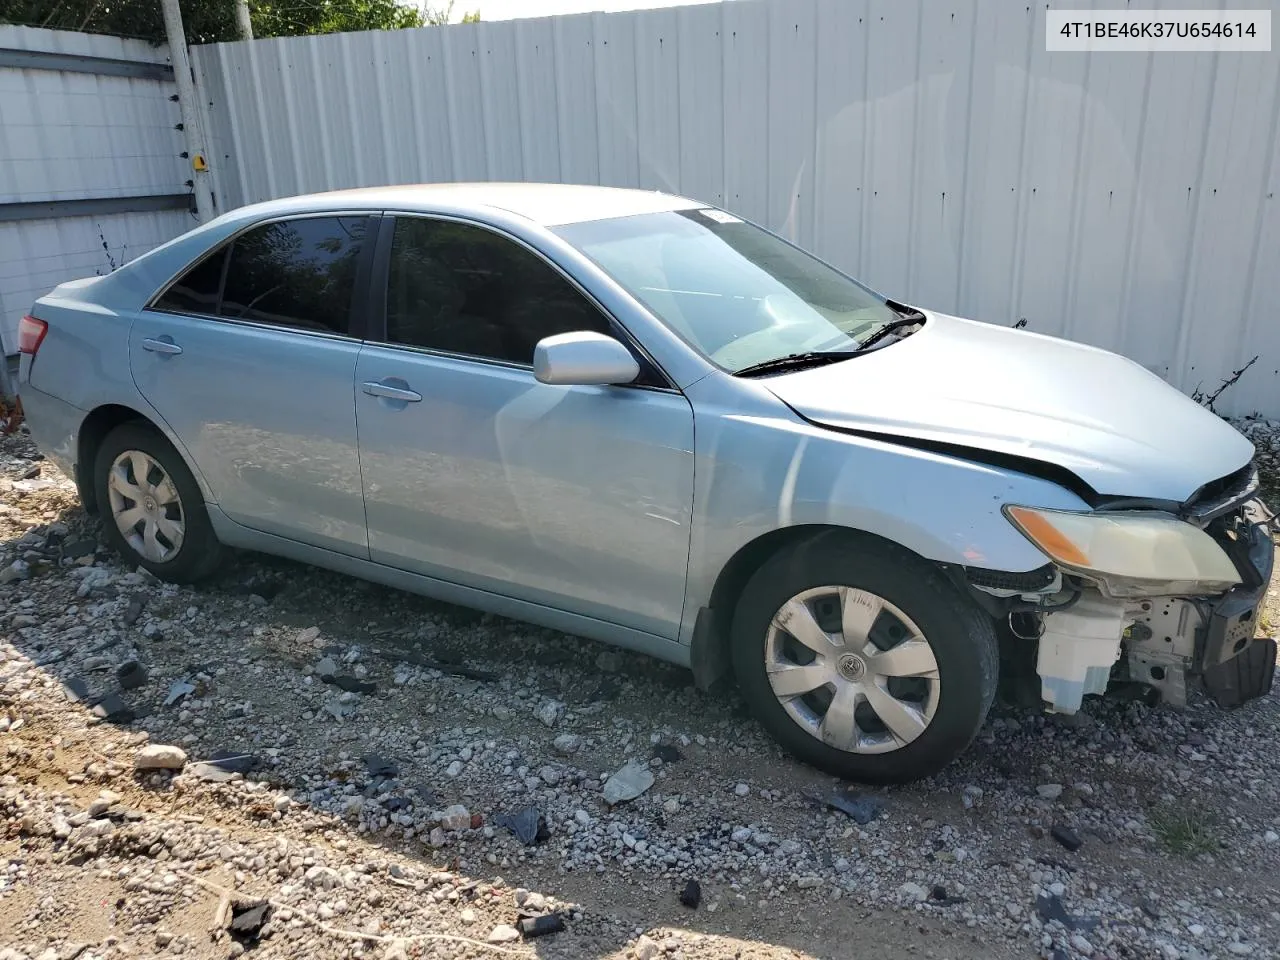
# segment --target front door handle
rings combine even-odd
[[[148,338],[141,341],[142,349],[152,352],[167,355],[177,355],[183,352],[182,348],[170,338],[166,337],[159,338]]]
[[[362,384],[363,393],[371,396],[407,402],[418,402],[422,400],[421,394],[409,389],[386,384],[382,382],[370,381]]]

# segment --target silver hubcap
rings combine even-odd
[[[812,736],[840,750],[859,753],[883,753],[902,748],[919,737],[932,721],[938,702],[940,676],[932,648],[915,624],[897,607],[869,591],[840,586],[822,586],[798,594],[778,609],[770,625],[765,649],[767,675],[774,693],[790,717]]]
[[[113,463],[108,476],[108,491],[112,516],[119,530],[131,547],[147,561],[162,563],[172,559],[181,548],[185,530],[185,515],[176,487],[163,467],[151,456],[141,451],[133,450],[122,453]]]

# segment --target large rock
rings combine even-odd
[[[139,770],[181,770],[187,762],[187,754],[177,746],[157,744],[149,744],[138,751],[135,761],[135,768]]]
[[[207,782],[218,783],[230,781],[240,776],[236,771],[224,768],[212,763],[204,762],[198,762],[191,765],[187,770],[187,774]]]
[[[565,712],[565,705],[559,701],[551,700],[547,700],[534,712],[537,719],[549,728],[553,728]]]
[[[115,804],[120,802],[122,798],[120,794],[109,790],[104,790],[100,792],[99,797],[90,804],[88,808],[88,813],[91,818],[97,818],[105,815],[110,808]]]
[[[517,929],[507,924],[499,924],[493,928],[487,938],[487,942],[496,944],[512,942],[520,939],[520,934]]]
[[[14,562],[0,571],[0,584],[6,584],[18,580],[26,579],[29,575],[29,567],[27,563],[19,559]]]
[[[307,885],[321,889],[333,889],[343,885],[342,877],[336,870],[320,865],[314,865],[307,870],[304,875],[304,880]]]
[[[465,805],[452,805],[444,810],[440,819],[442,828],[449,830],[463,830],[470,828],[471,816]]]
[[[580,735],[569,733],[564,733],[556,737],[553,742],[553,749],[558,753],[565,756],[571,755],[577,752],[581,748],[582,740]]]
[[[654,776],[647,766],[634,762],[630,762],[610,777],[605,784],[603,791],[603,798],[610,806],[638,798],[654,784]]]

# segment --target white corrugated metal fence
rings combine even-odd
[[[191,228],[196,223],[185,209],[188,176],[177,104],[169,100],[175,89],[165,50],[137,40],[0,25],[0,334],[6,354],[17,351],[16,325],[33,301],[60,282],[108,270]]]
[[[1272,54],[1046,54],[1043,5],[1005,0],[738,0],[726,3],[617,14],[594,14],[406,31],[232,43],[195,48],[196,71],[210,114],[222,198],[233,203],[348,186],[459,179],[528,179],[654,187],[700,197],[762,222],[898,298],[994,322],[1014,323],[1120,350],[1187,390],[1212,386],[1256,353],[1262,358],[1223,399],[1224,408],[1280,414],[1280,217],[1276,216],[1278,57]]]
[[[1280,58],[1270,54],[1046,54],[1042,10],[1010,0],[740,0],[634,13],[584,15],[423,30],[297,38],[195,48],[197,75],[208,107],[219,207],[294,193],[356,185],[459,179],[529,179],[655,187],[706,199],[767,224],[894,296],[952,312],[1064,335],[1124,352],[1187,390],[1212,387],[1256,354],[1262,358],[1223,399],[1224,409],[1280,415],[1280,231],[1274,190],[1280,175]],[[63,279],[106,270],[193,225],[183,209],[67,208],[65,201],[179,196],[188,188],[171,80],[0,64],[0,335],[11,352],[16,320],[35,298]],[[0,51],[44,51],[92,61],[164,64],[166,51],[136,41],[0,26]]]

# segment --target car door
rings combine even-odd
[[[383,241],[391,235],[387,272],[382,343],[367,343],[358,360],[356,411],[372,560],[415,572],[565,610],[672,639],[677,636],[685,587],[693,490],[693,414],[689,402],[651,369],[635,386],[549,386],[536,381],[531,368],[534,344],[549,334],[586,329],[619,335],[599,309],[557,269],[520,242],[485,227],[449,220],[404,216],[384,222]]]
[[[360,337],[351,336],[356,288],[362,288],[371,252],[369,217],[326,215],[273,221],[250,228],[207,256],[169,286],[133,323],[130,334],[130,363],[136,385],[189,452],[206,481],[217,506],[234,522],[254,529],[360,557],[368,557],[353,396]]]

